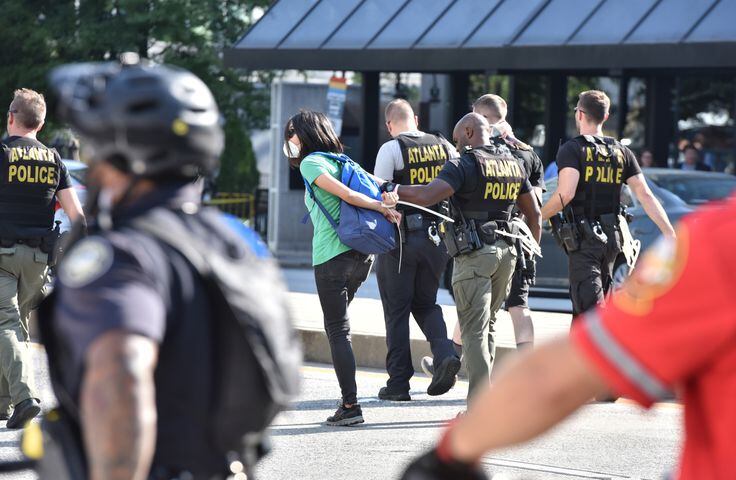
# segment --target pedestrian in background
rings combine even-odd
[[[334,229],[313,198],[305,191],[305,203],[313,224],[312,255],[317,291],[324,317],[324,323],[331,351],[333,363],[341,391],[341,399],[335,413],[326,420],[326,425],[339,426],[348,426],[365,422],[357,399],[356,364],[351,342],[348,308],[358,289],[368,277],[373,263],[373,256],[363,254],[342,243]],[[343,147],[327,117],[322,112],[302,111],[287,120],[284,132],[284,151],[292,168],[298,168],[303,178],[313,190],[316,200],[320,202],[335,221],[339,223],[341,200],[355,206],[379,211],[389,218],[393,218],[394,211],[383,203],[350,189],[340,181],[341,165],[318,152],[338,154],[343,153]]]
[[[639,159],[640,166],[643,168],[647,168],[656,167],[653,154],[651,150],[646,148],[641,151]]]
[[[711,167],[701,160],[701,151],[693,144],[687,144],[683,149],[684,162],[678,167],[682,170],[695,171],[712,171]]]
[[[40,402],[32,387],[32,362],[28,355],[29,328],[28,323],[30,312],[41,299],[42,289],[47,279],[48,264],[58,233],[54,228],[55,201],[59,202],[72,221],[83,221],[82,209],[67,170],[56,151],[47,147],[37,139],[38,132],[43,128],[46,114],[44,95],[29,89],[16,90],[7,115],[7,138],[2,140],[2,167],[3,184],[0,190],[0,418],[7,419],[7,428],[20,428],[27,421],[40,413]]]

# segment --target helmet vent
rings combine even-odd
[[[145,111],[156,109],[158,105],[158,102],[154,100],[148,100],[132,104],[128,109],[129,113],[137,114],[147,112]]]

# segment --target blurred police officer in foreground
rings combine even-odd
[[[677,476],[664,476],[683,480],[736,478],[736,443],[732,440],[736,425],[736,403],[732,400],[736,386],[736,302],[733,292],[736,285],[732,273],[736,267],[736,254],[732,246],[736,228],[736,196],[726,202],[708,207],[679,223],[676,240],[671,236],[663,237],[646,252],[622,290],[614,293],[611,303],[588,312],[573,327],[570,337],[544,345],[524,357],[479,397],[466,414],[446,430],[437,448],[413,462],[403,477],[407,480],[458,480],[487,478],[479,466],[480,458],[487,452],[527,441],[547,431],[593,398],[612,392],[629,398],[646,408],[677,390],[684,404],[685,438]]]
[[[614,139],[603,135],[602,126],[609,116],[610,100],[604,92],[592,90],[580,93],[575,112],[576,125],[580,135],[562,145],[556,159],[559,170],[558,186],[542,209],[543,219],[552,219],[556,237],[568,254],[570,292],[574,315],[582,313],[603,300],[611,286],[613,268],[627,240],[628,227],[621,212],[620,193],[624,182],[629,186],[648,215],[666,237],[674,237],[674,231],[661,205],[649,188],[633,153]]]
[[[490,126],[485,118],[472,112],[461,119],[454,128],[453,137],[461,154],[460,159],[449,159],[433,182],[424,186],[394,186],[388,189],[396,192],[400,199],[427,206],[452,197],[452,210],[455,223],[445,225],[444,241],[450,255],[454,258],[453,287],[470,382],[469,398],[489,381],[495,348],[492,341],[495,315],[506,297],[516,261],[516,254],[513,239],[503,234],[514,234],[509,224],[512,207],[517,203],[538,243],[541,232],[540,210],[533,197],[526,173],[502,141],[490,138]]]
[[[415,208],[398,206],[404,217],[400,227],[404,245],[377,258],[377,279],[382,302],[386,327],[387,356],[386,367],[389,377],[386,387],[381,388],[378,395],[382,400],[409,401],[410,380],[414,373],[410,349],[409,318],[411,314],[426,336],[438,367],[427,390],[429,395],[445,394],[455,383],[456,374],[460,367],[460,360],[447,336],[447,331],[441,309],[436,300],[440,280],[449,258],[440,240],[437,217]],[[443,138],[419,131],[417,118],[407,100],[397,99],[388,104],[385,111],[386,126],[393,139],[382,146],[378,153],[374,172],[377,177],[402,185],[427,185],[434,179],[448,159],[458,157],[456,149]]]
[[[30,385],[32,374],[32,360],[27,358],[28,324],[29,315],[40,299],[46,278],[49,258],[58,235],[58,229],[54,229],[55,201],[59,202],[72,220],[83,220],[82,209],[65,166],[56,151],[47,147],[37,140],[36,135],[44,126],[46,107],[44,96],[30,89],[16,90],[7,115],[7,137],[2,142],[2,185],[0,189],[0,419],[7,419],[7,428],[19,428],[40,412],[40,405]],[[10,416],[10,409],[15,406]]]
[[[139,62],[136,54],[124,54],[121,62],[61,66],[50,78],[60,97],[60,114],[79,134],[92,162],[89,174],[92,225],[90,235],[70,247],[60,266],[55,293],[41,308],[42,335],[49,357],[49,370],[61,410],[46,417],[45,430],[60,446],[62,454],[46,445],[41,478],[61,478],[65,467],[72,478],[110,479],[205,479],[244,478],[243,467],[253,461],[225,448],[220,439],[230,423],[260,424],[251,410],[236,408],[249,392],[222,398],[221,392],[228,388],[227,378],[236,381],[249,374],[258,357],[246,356],[237,366],[221,353],[248,353],[231,349],[225,316],[236,308],[267,316],[273,325],[284,324],[283,289],[245,242],[218,212],[200,207],[196,176],[213,172],[224,144],[217,105],[207,86],[193,74],[178,68]],[[244,263],[258,269],[249,276],[229,279],[232,289],[245,284],[241,305],[234,305],[219,279]],[[250,391],[261,391],[265,379],[253,374]],[[53,472],[53,461],[60,456],[66,461]],[[78,451],[83,439],[83,461],[75,461]],[[278,348],[299,351],[295,344]],[[234,411],[223,420],[223,408]],[[235,443],[248,440],[247,436],[239,435]],[[232,310],[223,310],[226,301]]]

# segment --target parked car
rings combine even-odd
[[[654,168],[644,170],[645,177],[653,193],[663,206],[671,222],[675,224],[685,215],[691,212],[698,206],[711,201],[726,198],[736,190],[736,177],[721,173],[686,171]],[[567,256],[552,235],[549,222],[544,222],[540,247],[544,258],[537,259],[537,282],[531,289],[531,295],[559,298],[569,298],[569,286]],[[630,227],[633,236],[642,242],[642,253],[660,236],[659,228],[651,221],[627,186],[622,189],[622,202],[633,217]],[[613,277],[615,285],[620,285],[628,275],[628,266],[621,255],[615,264]],[[547,202],[557,186],[557,177],[546,181],[547,190],[542,201]],[[452,262],[449,262],[442,285],[451,291]]]
[[[86,199],[86,176],[88,168],[86,164],[78,161],[64,159],[63,161],[69,172],[72,182],[72,188],[74,188],[79,198],[81,204],[84,206]],[[60,229],[62,233],[71,229],[71,221],[60,205],[57,200],[55,210],[55,221],[60,222]]]
[[[736,189],[736,177],[720,173],[687,171],[658,168],[644,169],[644,175],[650,188],[665,210],[671,222],[675,224],[684,216],[701,204],[727,197]],[[549,223],[545,222],[542,237],[541,246],[544,257],[537,262],[537,283],[532,289],[532,294],[565,297],[569,296],[567,256],[554,240]],[[633,236],[642,242],[642,253],[660,236],[660,230],[649,218],[628,187],[624,186],[622,193],[622,202],[633,217],[630,227]],[[615,264],[613,276],[615,285],[619,285],[628,275],[628,267],[621,255]],[[547,181],[548,190],[543,197],[545,203],[557,187],[557,178]]]

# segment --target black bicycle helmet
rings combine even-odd
[[[218,166],[218,160],[224,146],[224,139],[219,112],[214,97],[206,85],[192,73],[180,68],[140,60],[137,54],[126,53],[116,62],[86,63],[64,65],[53,70],[50,76],[51,86],[58,95],[60,117],[80,135],[86,147],[91,147],[93,160],[108,160],[120,168],[142,177],[179,176],[188,178],[212,173]]]

